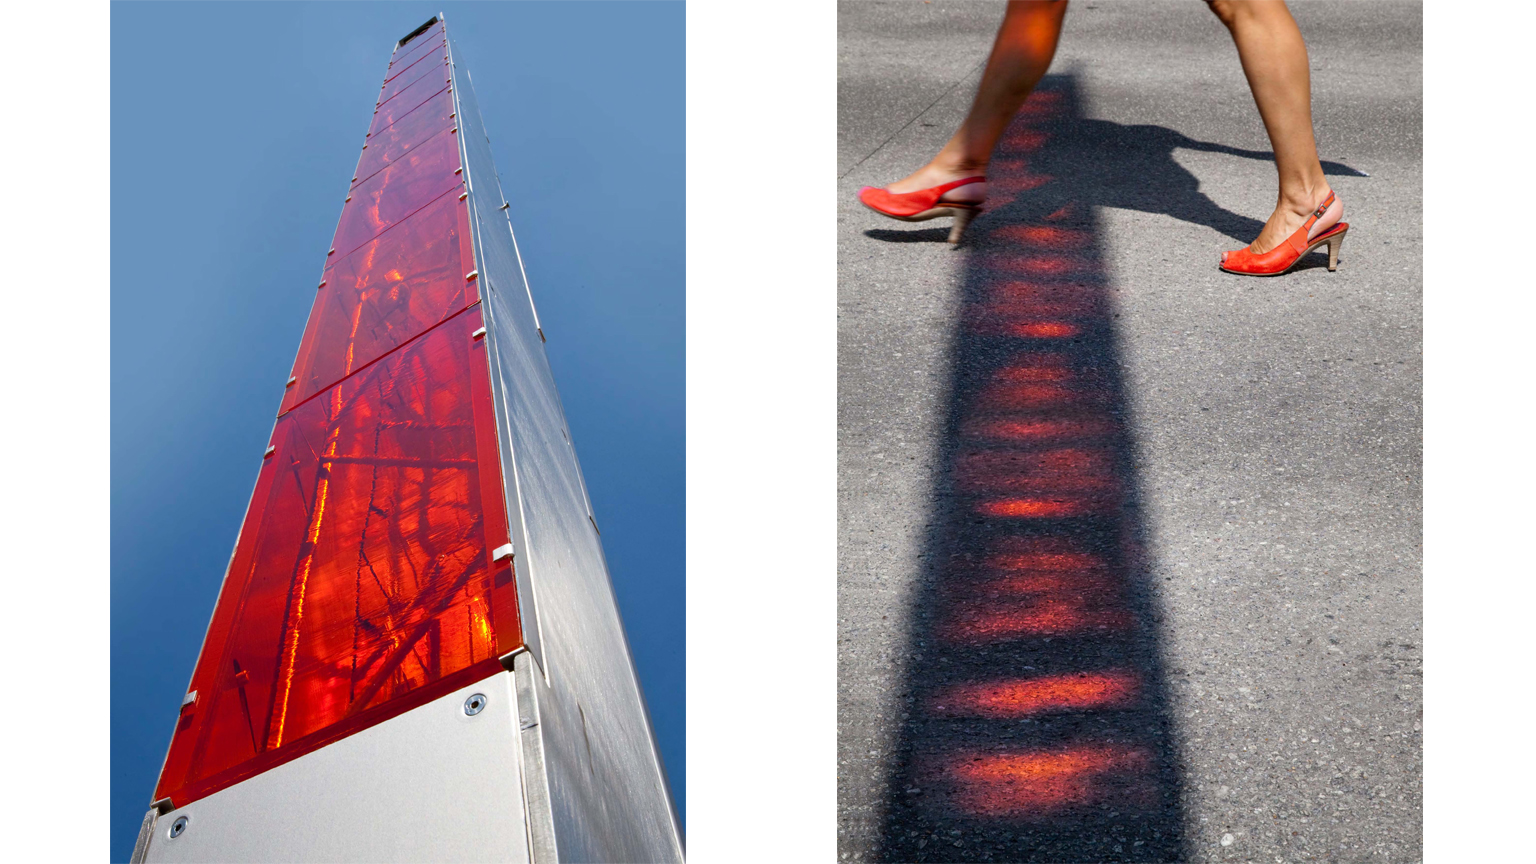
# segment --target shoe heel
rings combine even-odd
[[[948,243],[958,245],[966,228],[975,217],[977,211],[973,209],[957,209],[954,213],[952,227],[948,239]]]
[[[1337,269],[1338,256],[1341,248],[1344,237],[1347,233],[1347,228],[1327,241],[1329,262],[1328,260],[1328,270],[1331,272]]]

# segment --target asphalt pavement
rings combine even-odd
[[[838,844],[840,860],[1417,861],[1422,857],[1421,449],[1422,29],[1420,5],[1406,2],[1292,2],[1309,47],[1319,152],[1351,226],[1335,273],[1315,253],[1304,268],[1274,280],[1231,276],[1216,269],[1219,252],[1249,243],[1274,205],[1274,172],[1265,135],[1226,30],[1195,0],[1072,3],[1052,72],[1011,130],[993,170],[989,208],[955,250],[935,225],[890,222],[857,204],[859,186],[887,184],[917,168],[943,144],[966,111],[1002,11],[1000,2],[843,2],[839,14],[839,615]]]

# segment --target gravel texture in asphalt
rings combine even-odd
[[[942,145],[966,111],[1002,11],[1000,3],[856,1],[839,6],[839,612],[838,847],[841,860],[1140,861],[1417,861],[1421,854],[1421,14],[1417,3],[1293,2],[1311,56],[1314,121],[1325,169],[1351,226],[1335,273],[1319,251],[1288,276],[1259,280],[1220,273],[1217,255],[1250,242],[1275,203],[1270,148],[1227,32],[1199,2],[1075,2],[1051,73],[1011,127],[991,168],[988,209],[956,250],[944,243],[948,220],[914,225],[887,220],[857,204],[858,187],[889,183],[919,166]]]

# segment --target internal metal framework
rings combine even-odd
[[[396,43],[258,481],[133,860],[376,860],[681,861],[681,834],[614,598],[591,506],[544,349],[544,342],[471,82],[439,15]],[[411,788],[478,789],[473,807],[452,791],[405,807]],[[462,819],[494,801],[495,827]],[[501,837],[508,825],[521,825],[518,844]],[[468,692],[482,698],[477,711],[461,703]]]

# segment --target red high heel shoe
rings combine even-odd
[[[1284,242],[1264,254],[1255,254],[1247,248],[1223,253],[1219,266],[1224,271],[1241,275],[1266,276],[1281,275],[1293,267],[1301,257],[1323,243],[1328,243],[1328,271],[1336,271],[1339,251],[1344,237],[1349,227],[1348,223],[1340,222],[1314,237],[1309,237],[1310,230],[1335,201],[1335,194],[1331,191],[1302,226]]]
[[[907,193],[894,193],[878,187],[863,187],[859,193],[859,199],[866,207],[891,218],[907,221],[923,221],[943,216],[952,216],[954,220],[948,240],[952,244],[958,244],[965,228],[981,210],[980,203],[941,201],[942,196],[953,189],[972,184],[985,182],[985,176],[972,176],[941,185]]]

